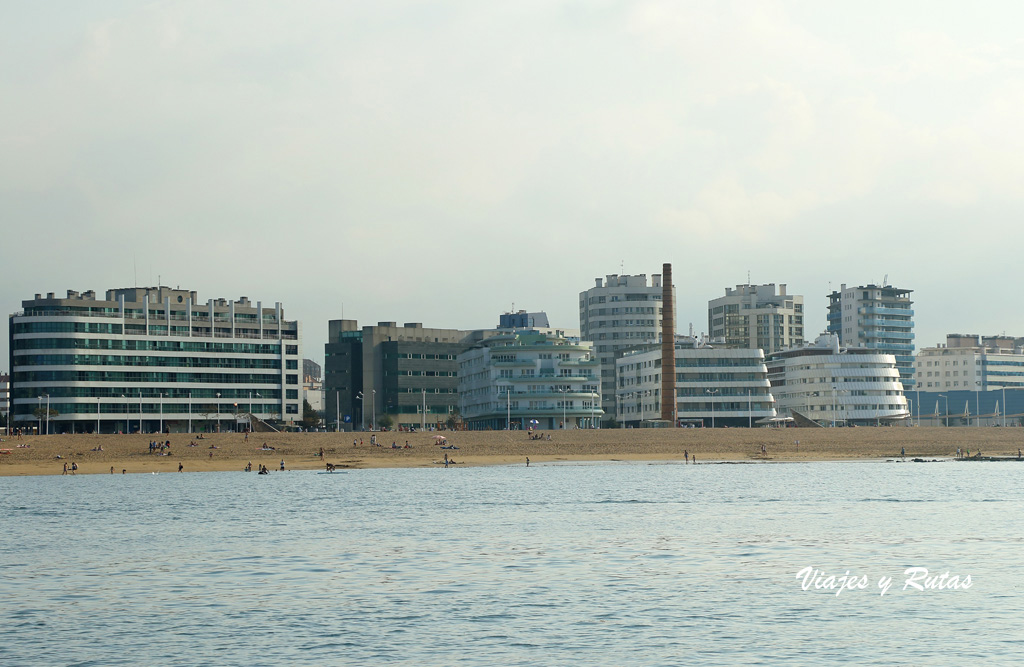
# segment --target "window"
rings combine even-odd
[[[286,398],[289,399],[298,399],[298,390],[290,389],[286,391]]]
[[[286,345],[286,355],[298,355],[298,345]]]
[[[298,406],[294,404],[289,404],[287,405],[286,406],[286,413],[289,414],[298,414]]]
[[[293,385],[297,385],[298,383],[296,374],[287,374],[286,377],[286,384]]]
[[[297,360],[293,359],[289,360],[286,360],[286,369],[291,370],[297,370]]]

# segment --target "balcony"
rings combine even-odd
[[[863,315],[887,315],[907,317],[911,318],[915,315],[913,309],[891,308],[876,306],[871,306],[869,307],[862,307],[858,309],[858,314]]]

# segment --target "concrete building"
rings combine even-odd
[[[369,429],[377,426],[382,415],[389,415],[395,422],[394,427],[418,428],[444,422],[458,411],[458,382],[456,357],[467,345],[471,332],[452,329],[425,328],[421,323],[407,323],[400,327],[394,322],[380,322],[375,326],[359,326],[356,320],[330,320],[329,338],[325,348],[325,369],[324,384],[327,421],[331,425],[340,420],[344,430]]]
[[[524,310],[518,310],[520,311],[504,313],[499,316],[499,329],[516,329],[547,328],[550,326],[546,312],[542,312],[529,313]]]
[[[843,283],[840,289],[829,294],[828,321],[827,332],[838,336],[841,345],[851,348],[862,347],[894,355],[903,385],[909,391],[914,388],[914,313],[910,296],[912,290],[897,288],[887,285],[880,286],[872,284],[849,288]]]
[[[837,334],[825,334],[817,338],[813,344],[774,353],[767,358],[768,372],[779,415],[783,417],[806,418],[822,425],[841,424],[872,425],[908,419],[910,412],[894,355],[867,348],[841,348]]]
[[[922,348],[918,353],[914,363],[916,386],[920,391],[939,392],[964,390],[971,391],[984,391],[1024,387],[1024,350],[1020,344],[1024,340],[1007,337],[981,337],[977,335],[949,334],[945,345]]]
[[[697,424],[707,427],[747,427],[764,424],[776,417],[764,353],[759,349],[731,348],[715,348],[691,336],[677,336],[675,344],[675,382],[676,423],[683,426]],[[616,359],[617,399],[616,421],[625,426],[642,427],[644,423],[659,419],[660,394],[662,390],[662,354],[660,345],[647,344],[620,351]]]
[[[580,334],[583,341],[592,341],[594,353],[601,365],[601,405],[608,421],[615,413],[616,382],[615,377],[615,357],[619,350],[645,343],[655,343],[660,340],[663,292],[661,274],[653,274],[649,283],[646,274],[634,275],[608,275],[604,280],[596,278],[594,287],[579,294]],[[675,293],[673,286],[673,303]]]
[[[93,292],[68,291],[66,298],[38,294],[23,303],[23,310],[10,316],[10,351],[14,424],[29,428],[42,423],[32,414],[46,403],[57,414],[50,419],[49,432],[141,432],[242,429],[250,424],[249,416],[293,422],[301,418],[300,371],[300,328],[298,322],[285,320],[281,303],[267,309],[243,296],[236,301],[215,298],[200,304],[194,291],[160,287],[109,289],[102,300]]]
[[[0,416],[2,416],[1,423],[8,424],[7,419],[9,411],[9,405],[10,395],[9,391],[10,383],[10,375],[5,373],[0,373]]]
[[[529,429],[549,430],[575,428],[596,428],[604,414],[600,406],[599,381],[600,364],[592,355],[591,343],[569,340],[555,332],[534,330],[504,330],[479,340],[458,356],[459,380],[459,394],[462,414],[469,429],[478,430]]]
[[[324,393],[322,381],[322,372],[321,365],[310,359],[303,359],[303,399],[319,414],[323,415],[324,411]]]
[[[708,304],[708,330],[711,340],[724,339],[725,346],[735,348],[762,349],[766,354],[804,344],[804,296],[787,294],[787,285],[770,283],[762,285],[738,284],[735,289],[726,288],[725,296],[710,300]]]

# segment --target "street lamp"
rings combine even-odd
[[[364,408],[364,397],[362,392],[359,392],[355,398],[360,401],[360,431],[365,431]]]
[[[751,389],[749,388],[747,389],[748,403],[748,429],[752,427],[752,408]]]
[[[948,417],[949,416],[948,409],[948,396],[939,393],[938,397],[945,399],[945,427],[949,428],[948,427]]]
[[[163,423],[163,416],[162,409],[164,393],[159,391],[159,431],[161,434],[164,432]]]
[[[189,433],[192,433],[192,394],[190,391],[188,394],[188,427]]]
[[[124,404],[125,406],[125,422],[126,420],[125,429],[126,434],[130,432],[129,416],[129,407],[126,395],[122,393],[121,397],[126,400]]]
[[[711,403],[711,408],[712,428],[715,428],[714,403],[714,395],[719,393],[719,389],[706,389],[706,393],[712,396]]]
[[[42,395],[37,396],[37,405],[38,403],[37,412],[37,418],[38,422],[37,427],[37,435],[42,433],[42,406],[41,408]]]
[[[566,426],[566,402],[565,395],[568,388],[559,388],[558,391],[562,394],[563,398],[562,397],[563,411],[562,430],[565,430]]]
[[[506,430],[510,430],[510,393],[511,387],[510,385],[506,387],[507,399],[507,419]],[[425,409],[425,402],[424,404],[424,411]]]
[[[980,393],[981,381],[979,380],[974,382],[977,386],[976,393],[976,427],[980,426]]]
[[[1005,429],[1006,425],[1006,417],[1007,411],[1005,389],[1004,385],[1002,388],[1003,412],[1002,410],[1002,425]]]
[[[45,394],[47,400],[46,419],[46,435],[49,435],[49,431],[50,409],[50,394]]]
[[[100,398],[101,397],[97,396],[97,421],[96,434],[99,435],[100,431]]]
[[[835,416],[836,408],[836,395],[837,387],[834,385],[832,385],[832,399],[833,397],[832,406],[832,427],[834,428],[836,424]]]
[[[422,406],[421,427],[421,431],[425,430],[426,410],[427,412],[426,401],[426,395],[425,388],[421,389],[422,395]]]
[[[217,392],[216,395],[217,400],[216,409],[216,416],[217,432],[220,433],[220,421],[221,407],[219,401],[222,393]]]
[[[371,412],[372,412],[371,416],[372,422],[371,420],[372,431],[376,431],[375,424],[375,389],[371,391]]]
[[[141,436],[143,429],[143,414],[142,395],[141,386],[139,389],[139,406],[140,410],[139,427],[139,432]]]

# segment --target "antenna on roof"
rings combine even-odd
[[[885,274],[883,278],[882,285],[884,287],[888,285],[888,274]]]
[[[751,278],[749,269],[747,272],[747,276],[748,280],[747,284],[750,285]]]

